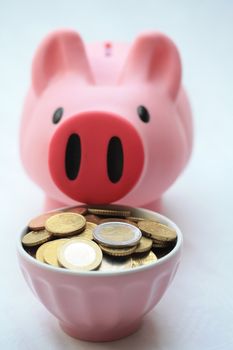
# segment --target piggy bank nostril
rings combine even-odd
[[[123,164],[124,160],[123,149],[121,141],[118,137],[115,136],[110,139],[108,146],[107,157],[107,166],[108,176],[111,182],[115,183],[119,181],[122,175],[123,171]]]
[[[66,146],[65,161],[65,165],[66,173],[67,177],[71,180],[75,180],[77,178],[80,167],[81,161],[81,143],[79,135],[75,134],[71,134],[69,138]]]

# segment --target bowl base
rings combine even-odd
[[[59,322],[60,326],[65,333],[74,338],[81,340],[95,342],[105,342],[117,340],[121,338],[126,337],[132,334],[137,331],[140,327],[142,323],[142,320],[140,320],[130,325],[127,327],[126,325],[123,329],[122,327],[117,328],[117,327],[111,330],[107,329],[103,331],[100,331],[97,326],[94,331],[90,332],[89,330],[83,331],[85,330],[80,330],[78,327],[76,328],[61,322]]]

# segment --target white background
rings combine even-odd
[[[185,350],[199,349],[233,349],[233,207],[232,203],[233,155],[233,2],[229,0],[215,1],[139,1],[133,0],[119,1],[24,1],[0,0],[0,228],[0,349],[51,349],[134,349]],[[148,29],[157,29],[171,36],[179,48],[183,63],[183,79],[192,103],[195,127],[195,142],[193,155],[187,169],[173,186],[164,196],[164,212],[178,224],[184,233],[185,243],[183,258],[175,280],[160,303],[146,318],[140,331],[129,337],[116,342],[95,344],[72,339],[59,329],[56,321],[34,297],[24,281],[17,265],[15,246],[17,236],[28,220],[42,211],[43,194],[28,178],[21,166],[19,157],[18,134],[22,104],[30,79],[30,63],[35,49],[40,41],[49,31],[61,27],[69,27],[78,30],[86,41],[120,40],[132,41],[139,32]]]

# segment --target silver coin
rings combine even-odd
[[[98,271],[115,271],[124,270],[132,268],[133,264],[133,261],[131,257],[129,258],[120,258],[103,256],[103,258],[100,266],[98,269]]]
[[[134,246],[141,240],[142,234],[139,228],[133,225],[127,223],[119,222],[107,222],[98,225],[93,231],[93,235],[95,240],[103,245],[111,247],[121,247]]]

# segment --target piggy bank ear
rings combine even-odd
[[[167,37],[159,33],[149,33],[140,35],[135,41],[129,51],[129,53],[119,79],[119,84],[133,84],[150,83],[158,85],[158,84],[167,91],[172,98],[175,99],[179,90],[181,79],[181,64],[179,54],[177,49],[173,42]]]
[[[54,77],[60,74],[72,71],[78,74],[80,79],[90,84],[94,82],[93,76],[91,70],[86,53],[83,41],[77,32],[66,30],[61,31],[57,31],[51,34],[47,37],[45,39],[38,48],[33,61],[32,68],[32,84],[37,94],[40,94]]]

